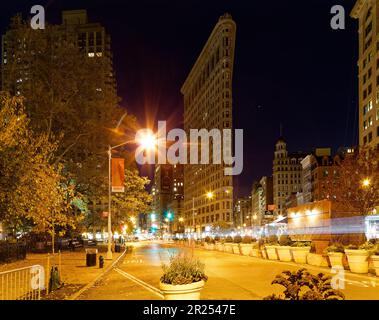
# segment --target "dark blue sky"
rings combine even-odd
[[[156,121],[171,119],[171,126],[181,126],[183,106],[180,88],[218,19],[225,12],[230,12],[237,25],[234,79],[234,127],[244,129],[244,172],[234,180],[236,189],[240,195],[248,193],[254,179],[271,174],[274,145],[279,135],[280,122],[290,151],[307,151],[317,147],[331,146],[335,151],[338,147],[355,144],[357,139],[357,22],[348,17],[354,1],[302,0],[282,1],[229,0],[175,1],[144,0],[140,1],[93,0],[38,1],[47,9],[47,20],[55,23],[60,20],[60,11],[64,9],[87,9],[91,21],[102,23],[111,35],[115,69],[118,83],[118,93],[124,105],[144,123],[147,114]],[[35,1],[21,1],[2,2],[0,28],[3,33],[11,16],[17,12],[22,12],[26,15]],[[336,4],[344,5],[346,12],[346,30],[335,31],[330,28],[330,8]]]

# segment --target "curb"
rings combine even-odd
[[[101,278],[111,270],[112,270],[117,263],[124,257],[127,251],[125,249],[124,252],[114,261],[113,261],[111,265],[110,265],[100,274],[93,280],[86,285],[78,291],[67,298],[64,300],[75,300],[86,291],[96,283]]]

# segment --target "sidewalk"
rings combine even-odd
[[[75,252],[65,251],[61,253],[61,280],[64,284],[63,287],[51,293],[47,296],[43,294],[42,299],[64,299],[70,296],[101,275],[122,253],[113,253],[113,260],[104,260],[104,268],[100,269],[98,266],[98,259],[100,255],[106,257],[106,252],[100,252],[97,256],[97,266],[91,267],[86,267],[86,256],[85,249],[77,249]],[[6,264],[0,264],[0,272],[8,271],[20,268],[36,265],[44,266],[46,274],[47,262],[47,254],[27,254],[26,259]],[[53,257],[50,253],[50,269],[52,265],[58,266],[58,253]]]

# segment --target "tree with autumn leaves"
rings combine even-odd
[[[12,21],[6,36],[7,46],[7,63],[2,66],[4,92],[1,96],[0,133],[1,172],[0,177],[0,221],[5,221],[10,229],[15,230],[32,226],[34,230],[53,233],[75,228],[85,212],[90,201],[107,194],[108,182],[108,168],[107,153],[108,145],[116,145],[131,137],[114,133],[114,129],[125,110],[118,105],[119,100],[114,86],[112,70],[106,56],[89,58],[79,47],[76,33],[61,26],[46,25],[45,30],[32,30],[27,22],[16,16]],[[138,124],[134,116],[126,114],[118,131],[135,132]],[[133,194],[141,201],[145,200],[147,193],[142,187]],[[130,208],[137,209],[131,197],[125,196],[124,201],[131,201]],[[132,190],[126,187],[126,192]]]
[[[0,220],[6,223],[13,232],[24,230],[28,225],[32,230],[47,232],[52,236],[55,232],[55,228],[74,228],[80,218],[75,212],[73,202],[78,195],[73,187],[66,185],[65,180],[61,173],[62,166],[53,166],[52,159],[57,149],[58,141],[52,143],[45,134],[37,135],[30,128],[30,122],[26,114],[22,98],[12,97],[7,94],[0,94],[0,101]]]
[[[379,204],[379,148],[373,148],[363,147],[353,153],[347,153],[336,162],[333,174],[332,172],[324,179],[323,184],[324,188],[329,199],[338,204],[340,208],[357,215],[369,215],[374,213]]]

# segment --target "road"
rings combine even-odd
[[[297,270],[303,266],[296,264],[262,259],[199,249],[194,249],[194,253],[206,266],[206,273],[209,278],[201,295],[201,299],[224,300],[260,300],[264,297],[273,293],[278,293],[282,291],[279,285],[270,285],[275,276],[284,270]],[[159,279],[162,273],[161,263],[168,261],[170,255],[174,254],[181,250],[191,250],[158,243],[139,243],[132,254],[128,254],[120,264],[103,278],[98,284],[82,294],[78,299],[99,300],[109,299],[116,300],[161,300],[163,297],[159,291]],[[356,300],[379,300],[379,278],[374,276],[358,275],[345,271],[345,287],[342,291],[347,299]],[[305,267],[311,272],[315,274],[322,272],[330,274],[330,268],[320,268],[307,265]]]

